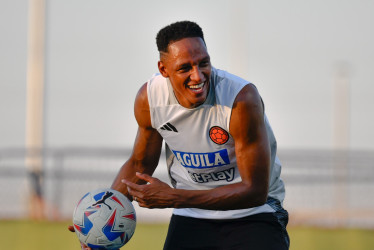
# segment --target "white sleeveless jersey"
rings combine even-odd
[[[229,133],[231,111],[235,98],[240,91],[248,82],[224,71],[213,68],[210,81],[210,89],[206,101],[201,105],[192,109],[185,108],[179,104],[175,96],[169,80],[158,74],[148,81],[147,88],[152,126],[160,133],[166,143],[166,153],[169,175],[173,186],[178,189],[199,190],[205,190],[240,182],[241,178],[236,163],[236,158],[233,138]],[[219,219],[239,218],[258,213],[276,211],[267,204],[258,207],[234,210],[209,210],[194,208],[188,208],[174,209],[173,214],[198,218]],[[268,135],[271,148],[271,170],[269,192],[268,196],[283,202],[284,197],[284,185],[280,178],[281,166],[276,156],[276,142],[272,131],[265,116]]]

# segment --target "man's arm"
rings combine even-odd
[[[158,164],[162,147],[162,138],[158,132],[151,126],[150,112],[147,95],[147,84],[144,84],[139,91],[136,97],[134,109],[135,115],[138,125],[138,129],[132,153],[127,162],[122,166],[113,183],[112,188],[121,192],[131,199],[133,198],[128,195],[128,191],[126,185],[120,181],[124,178],[138,184],[145,184],[146,182],[138,178],[135,173],[137,172],[152,175]]]
[[[240,209],[259,206],[265,203],[267,198],[270,163],[270,151],[267,134],[264,121],[264,115],[262,102],[256,88],[252,85],[247,85],[241,90],[236,99],[232,110],[232,114],[230,124],[230,133],[233,137],[235,142],[235,147],[238,169],[241,175],[242,181],[238,183],[223,186],[209,190],[193,190],[173,189],[158,180],[151,177],[149,175],[137,173],[137,177],[149,183],[149,185],[138,185],[127,179],[122,181],[128,185],[131,195],[137,197],[140,206],[151,208],[171,207],[178,208],[185,208],[190,207],[217,210],[223,210]]]
[[[139,126],[132,153],[129,159],[122,167],[116,177],[111,187],[112,188],[121,192],[127,196],[132,201],[132,197],[129,195],[125,184],[121,182],[121,179],[125,178],[137,184],[143,184],[146,182],[140,179],[136,176],[136,172],[152,175],[158,164],[162,146],[162,138],[156,130],[152,128],[151,123],[147,93],[147,86],[145,83],[139,91],[135,101],[135,116]],[[81,243],[81,249],[91,249],[83,243]],[[71,232],[75,231],[74,227],[70,225],[68,228]]]

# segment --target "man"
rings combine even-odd
[[[140,88],[135,101],[135,116],[139,126],[132,154],[129,159],[122,167],[113,183],[112,188],[120,191],[138,203],[141,207],[154,208],[174,208],[164,249],[168,250],[189,249],[199,249],[203,250],[216,249],[228,250],[233,249],[250,249],[273,250],[289,249],[289,239],[285,228],[288,221],[288,215],[281,205],[284,198],[284,185],[279,177],[281,167],[276,155],[276,144],[274,136],[265,116],[263,104],[255,86],[238,77],[212,67],[202,31],[196,23],[184,21],[171,24],[160,30],[156,37],[160,58],[158,65],[160,74],[156,75]],[[165,141],[168,169],[173,188],[157,179],[151,177],[158,164],[163,141]]]
[[[202,31],[196,23],[185,21],[172,24],[160,30],[156,38],[160,57],[158,64],[160,75],[155,76],[142,86],[135,100],[135,116],[139,127],[131,157],[122,167],[112,186],[138,202],[140,206],[150,208],[174,208],[164,249],[288,249],[289,241],[285,227],[288,220],[287,212],[281,207],[284,196],[284,185],[280,178],[280,164],[276,156],[276,144],[274,136],[264,114],[263,103],[254,85],[238,77],[212,67]],[[151,176],[158,164],[163,140],[165,141],[169,175],[174,188]]]

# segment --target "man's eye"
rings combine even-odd
[[[202,67],[205,67],[210,65],[210,62],[208,61],[204,61],[200,63],[201,68]]]
[[[179,70],[179,71],[184,72],[185,72],[189,71],[190,67],[186,66],[185,67],[181,67]]]

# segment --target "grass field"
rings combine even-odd
[[[37,250],[52,249],[57,250],[80,249],[76,235],[66,230],[70,222],[56,222],[8,221],[0,221],[0,239],[1,249],[14,250],[26,249],[31,250]],[[374,230],[350,229],[331,229],[309,228],[289,228],[289,232],[291,239],[291,250],[374,250]],[[167,225],[163,224],[138,224],[136,231],[134,236],[128,244],[121,249],[129,250],[155,250],[162,249],[167,230]]]

